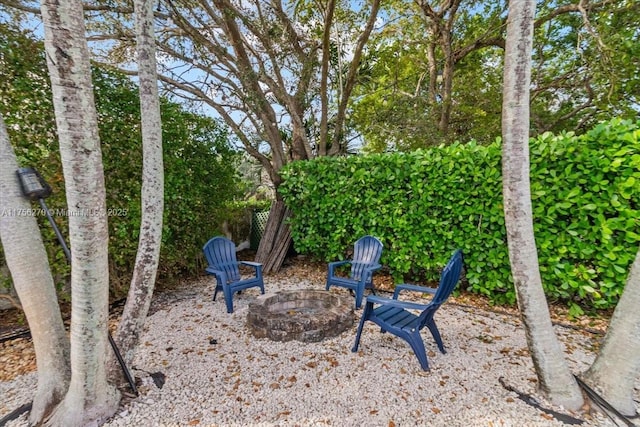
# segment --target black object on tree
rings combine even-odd
[[[52,226],[59,242],[63,249],[68,262],[71,263],[71,256],[70,251],[63,237],[44,200],[46,198],[51,195],[52,191],[50,186],[34,168],[28,167],[26,168],[19,168],[17,172],[23,194],[32,201],[38,201]]]
[[[71,265],[71,254],[65,240],[47,206],[44,199],[50,196],[52,192],[51,188],[41,175],[33,167],[24,167],[17,170],[18,175],[23,195],[33,201],[38,201],[53,228],[58,240],[62,247],[68,261]],[[109,342],[126,378],[134,394],[137,396],[138,393],[135,381],[127,367],[115,342],[109,332],[108,336]]]

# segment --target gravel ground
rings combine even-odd
[[[436,319],[448,353],[441,355],[427,330],[423,331],[431,368],[430,372],[422,372],[416,357],[405,342],[389,334],[382,334],[370,321],[363,332],[359,353],[351,352],[357,324],[340,335],[318,343],[280,342],[253,338],[245,325],[248,304],[259,292],[254,288],[234,297],[234,314],[226,314],[223,297],[212,303],[213,279],[205,278],[188,284],[190,288],[156,299],[132,369],[140,381],[138,399],[124,399],[118,413],[107,422],[107,426],[356,426],[565,426],[554,417],[520,400],[515,392],[506,390],[499,382],[500,377],[521,392],[535,395],[536,381],[523,330],[518,319],[512,316],[447,303],[437,312]],[[576,373],[584,370],[594,359],[593,349],[599,336],[557,326],[557,332],[564,346],[570,366]],[[0,417],[29,400],[36,386],[34,373],[0,384]],[[319,281],[286,276],[265,278],[266,292],[302,288],[323,289]],[[611,420],[598,414],[585,418],[585,426],[616,426]],[[160,389],[150,374],[160,372],[164,375],[164,383]],[[6,427],[27,425],[25,415]],[[566,413],[563,408],[555,408],[538,397],[543,407]],[[348,295],[342,288],[337,293]]]

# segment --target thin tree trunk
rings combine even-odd
[[[347,146],[343,144],[343,130],[346,117],[348,102],[355,86],[363,50],[370,36],[377,18],[381,0],[373,0],[371,3],[371,11],[366,24],[358,39],[343,87],[340,94],[339,102],[336,116],[334,122],[334,133],[331,148],[328,153],[331,155],[335,155],[347,150]]]
[[[427,45],[426,55],[427,59],[429,75],[429,83],[428,100],[434,110],[437,103],[438,95],[438,70],[436,57],[435,52],[435,43],[432,39],[436,37],[433,34],[433,30],[430,30],[427,35],[429,39],[426,41]]]
[[[553,329],[540,275],[533,225],[529,176],[529,90],[531,74],[531,52],[533,36],[533,19],[535,12],[535,0],[510,0],[504,73],[504,92],[502,124],[503,142],[503,180],[504,206],[510,263],[516,289],[518,304],[521,314],[529,347],[538,379],[540,390],[554,402],[573,410],[579,409],[583,402],[581,392],[567,365],[562,348]]]
[[[162,129],[157,82],[153,18],[154,0],[134,0],[139,77],[143,158],[142,189],[142,214],[138,249],[131,283],[123,313],[119,323],[115,339],[127,365],[131,364],[148,311],[153,293],[159,259],[162,234],[164,183],[162,148]]]
[[[63,399],[68,387],[70,374],[69,357],[69,343],[57,301],[57,296],[46,252],[35,216],[26,214],[31,205],[22,194],[16,173],[18,166],[15,154],[11,146],[3,119],[0,114],[0,209],[3,213],[0,217],[0,235],[6,261],[28,322],[36,354],[38,381],[29,420],[32,425],[41,423],[46,415]]]
[[[440,116],[438,123],[438,128],[441,133],[446,136],[448,134],[452,105],[452,96],[453,80],[454,66],[452,52],[452,47],[450,21],[444,24],[444,30],[441,26],[441,45],[443,50],[444,62],[442,73],[442,102]],[[453,21],[453,15],[450,19]]]
[[[625,415],[632,416],[636,414],[636,407],[633,397],[634,388],[640,372],[640,309],[640,250],[639,250],[629,272],[625,288],[612,317],[601,349],[594,363],[585,374],[585,380],[600,391],[605,399]]]
[[[322,54],[320,80],[320,91],[321,113],[320,132],[318,154],[320,156],[325,156],[327,152],[329,99],[328,98],[328,80],[330,60],[330,38],[333,20],[335,5],[335,0],[329,0],[325,10],[322,44]]]
[[[88,47],[86,42],[83,7],[79,0],[42,0],[41,7],[45,36],[45,47],[51,83],[69,215],[70,244],[72,261],[71,276],[72,313],[71,320],[71,380],[67,394],[47,421],[48,425],[70,427],[100,424],[116,411],[120,393],[107,381],[106,368],[108,345],[108,295],[109,289],[108,254],[108,234],[103,167],[98,132],[97,117],[92,86]]]

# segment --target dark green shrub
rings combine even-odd
[[[291,229],[297,251],[314,255],[325,261],[341,258],[359,236],[369,233],[379,237],[385,245],[382,261],[397,281],[437,279],[438,271],[456,247],[464,250],[468,290],[490,296],[496,302],[514,303],[515,299],[508,259],[504,222],[499,141],[484,147],[472,142],[410,153],[319,159],[309,162],[294,162],[283,171],[285,181],[279,189],[292,212]],[[582,136],[545,134],[531,142],[531,175],[535,230],[545,291],[550,298],[604,308],[614,306],[623,288],[627,271],[640,243],[638,231],[640,180],[639,123],[611,121]]]
[[[532,146],[531,160],[532,164],[532,197],[535,221],[534,226],[540,257],[540,266],[546,291],[551,296],[565,300],[586,303],[596,308],[606,308],[615,305],[624,288],[625,279],[640,242],[640,160],[639,123],[616,120],[598,126],[580,137],[569,134],[554,136],[546,134],[539,137]]]
[[[221,232],[219,227],[235,209],[226,210],[226,206],[240,197],[243,184],[235,172],[239,154],[230,148],[225,130],[214,120],[189,112],[179,105],[163,99],[161,104],[165,173],[165,213],[159,273],[161,280],[168,280],[180,274],[200,273],[201,248],[208,238]],[[122,295],[128,288],[138,244],[140,217],[141,145],[138,89],[126,76],[94,67],[93,75],[107,193],[107,206],[109,210],[109,248],[111,295]],[[0,68],[0,111],[3,115],[20,164],[37,168],[53,188],[53,194],[46,202],[51,209],[61,211],[66,208],[62,170],[58,151],[50,89],[42,44],[30,36],[0,24],[0,63],[7,65]],[[62,289],[68,280],[69,269],[64,255],[46,218],[40,217],[39,222],[56,282]],[[68,235],[66,216],[57,216],[56,220],[64,236]]]
[[[163,142],[165,177],[165,203],[162,245],[159,272],[161,279],[174,278],[184,273],[193,274],[200,271],[201,248],[208,238],[220,232],[220,226],[228,217],[227,205],[240,196],[241,182],[236,173],[236,164],[240,155],[229,147],[226,133],[215,120],[188,112],[180,105],[163,100],[161,107],[163,126]],[[139,133],[139,102],[136,89],[123,77],[106,74],[96,69],[96,79],[117,80],[105,88],[105,96],[97,95],[97,104],[103,118],[100,124],[107,190],[108,206],[113,212],[127,212],[124,216],[115,215],[109,218],[112,249],[110,253],[112,287],[126,289],[137,249],[140,219],[141,151],[141,137]],[[121,91],[114,97],[112,91]]]

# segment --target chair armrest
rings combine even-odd
[[[329,267],[335,267],[351,263],[353,261],[348,260],[345,260],[341,261],[336,261],[328,263]]]
[[[262,280],[262,267],[263,267],[261,263],[246,261],[241,261],[237,264],[241,265],[245,265],[254,269],[255,275],[258,280]]]
[[[256,268],[261,267],[262,267],[262,265],[261,263],[246,261],[240,261],[239,264],[244,265],[245,265]]]
[[[367,267],[364,269],[373,272],[381,268],[383,266],[380,264],[375,264],[369,267]]]
[[[373,279],[373,274],[382,267],[380,264],[375,264],[368,267],[363,268],[362,275],[359,279],[360,282],[363,283]]]
[[[400,284],[395,287],[393,296],[393,300],[398,298],[400,292],[404,290],[420,292],[424,293],[435,294],[438,288],[432,288],[418,285],[406,284]]]
[[[370,295],[366,297],[367,304],[375,304],[391,306],[407,309],[424,310],[427,305],[410,302],[395,300],[397,299],[392,299],[380,297],[378,296]]]
[[[227,277],[225,272],[220,270],[217,270],[211,267],[208,267],[204,270],[209,274],[215,275],[217,280],[219,284],[223,284],[223,285],[227,283]]]
[[[328,275],[333,277],[335,268],[344,265],[349,264],[352,262],[349,260],[346,260],[342,261],[338,261],[330,262],[328,265]]]

